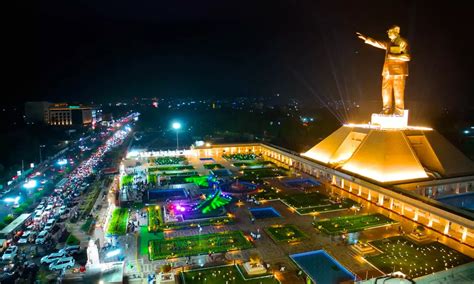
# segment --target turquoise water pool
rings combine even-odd
[[[256,219],[273,218],[277,217],[281,217],[280,213],[272,207],[264,207],[262,208],[254,208],[250,209],[250,211],[254,217]]]
[[[343,266],[327,253],[323,250],[317,250],[308,252],[290,255],[290,257],[311,279],[314,283],[335,284],[339,283],[343,281],[354,280],[355,276]]]

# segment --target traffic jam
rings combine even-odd
[[[27,277],[28,273],[36,273],[43,264],[48,270],[63,272],[67,269],[81,266],[77,263],[75,257],[85,250],[77,244],[58,246],[65,241],[60,239],[67,234],[67,223],[70,219],[77,218],[78,208],[84,193],[95,180],[99,178],[96,174],[100,169],[102,159],[106,153],[115,147],[121,145],[127,137],[131,130],[129,125],[118,124],[111,136],[91,154],[88,158],[84,160],[67,175],[62,178],[55,186],[50,196],[44,197],[31,213],[21,214],[13,223],[18,220],[18,229],[13,231],[11,235],[3,237],[1,262],[4,266],[0,276],[0,283],[8,282],[19,277]],[[52,166],[72,164],[74,160],[60,159]],[[85,260],[79,263],[84,264]]]

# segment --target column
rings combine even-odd
[[[344,189],[344,180],[345,179],[341,178],[341,188]]]
[[[358,190],[358,196],[361,196],[362,192],[362,187],[363,186],[359,185]]]
[[[455,193],[458,194],[460,193],[460,184],[458,183],[456,183],[456,186]]]
[[[336,176],[334,175],[332,175],[332,180],[331,184],[335,185],[336,183]]]
[[[381,207],[383,205],[384,201],[384,196],[381,194],[380,193],[378,199],[378,203]]]
[[[393,210],[394,200],[393,198],[390,198],[390,205],[389,206],[390,210]]]
[[[368,194],[368,198],[367,198],[370,202],[371,200],[371,192],[369,188]]]
[[[403,203],[401,203],[401,215],[404,216],[404,211],[405,207]]]
[[[445,235],[449,235],[450,223],[448,220],[447,222],[444,229],[444,233]]]
[[[464,227],[463,230],[461,241],[461,242],[465,242],[467,238],[467,231],[468,233],[467,227]]]
[[[418,208],[415,208],[414,216],[413,220],[416,221],[418,221],[418,210],[419,212]]]
[[[349,192],[352,192],[352,183],[349,183]]]
[[[428,227],[432,227],[433,223],[433,218],[431,214],[429,212],[428,220],[429,218]]]

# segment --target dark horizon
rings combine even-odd
[[[377,1],[364,1],[355,3],[313,3],[306,1],[295,3],[283,1],[253,4],[240,1],[238,5],[208,1],[183,5],[153,3],[143,4],[84,1],[64,4],[60,1],[49,1],[36,4],[28,9],[17,9],[29,22],[20,24],[11,33],[10,47],[15,56],[9,79],[13,92],[4,103],[15,104],[30,100],[102,102],[140,97],[174,97],[219,98],[271,96],[278,93],[287,98],[295,98],[306,103],[318,103],[322,100],[349,100],[363,103],[380,100],[380,73],[384,55],[382,51],[367,46],[355,36],[357,31],[379,39],[386,39],[386,28],[393,24],[401,25],[401,33],[410,43],[412,58],[406,94],[408,107],[422,105],[426,102],[440,106],[472,106],[472,86],[469,79],[472,57],[468,44],[463,41],[468,33],[468,10],[461,7],[438,6],[417,1],[399,1],[394,4]]]

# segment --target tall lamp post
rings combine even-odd
[[[42,148],[45,148],[45,145],[39,145],[39,151],[40,165],[42,162]]]
[[[181,128],[181,124],[178,122],[173,122],[172,124],[172,128],[176,130],[176,146],[177,144],[176,148],[177,152],[179,149],[179,136],[178,138],[179,129]]]

